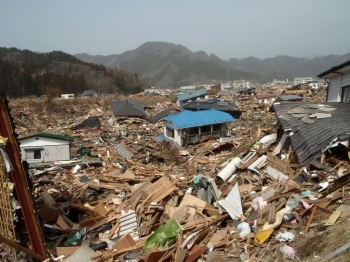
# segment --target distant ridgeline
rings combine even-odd
[[[114,68],[110,69],[103,65],[99,65],[92,63],[86,63],[73,56],[60,51],[55,51],[48,53],[37,53],[27,50],[21,50],[14,48],[0,48],[0,91],[5,92],[7,96],[14,97],[19,97],[33,95],[43,95],[60,96],[61,93],[73,93],[79,96],[85,89],[93,89],[101,93],[119,93],[128,94],[141,92],[146,86],[144,82],[135,74]]]

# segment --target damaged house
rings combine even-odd
[[[47,133],[39,133],[30,136],[24,137],[19,139],[20,143],[20,148],[22,156],[22,159],[26,159],[27,163],[33,163],[55,161],[59,161],[70,160],[71,156],[71,144],[75,138],[69,136],[59,135]]]
[[[275,112],[279,122],[280,126],[278,133],[278,138],[279,144],[275,149],[274,154],[278,154],[281,149],[286,149],[291,151],[289,159],[292,164],[297,164],[302,167],[310,163],[316,159],[321,159],[324,154],[331,154],[336,153],[345,154],[344,157],[348,160],[348,153],[350,133],[350,119],[349,115],[350,109],[350,105],[345,103],[317,103],[297,102],[291,103],[286,102],[282,103],[275,103],[272,108]]]
[[[180,113],[168,116],[164,118],[164,133],[165,137],[175,142],[180,146],[188,144],[194,144],[199,142],[206,137],[220,138],[230,136],[229,124],[235,120],[230,114],[216,110],[212,110],[194,111],[185,110]]]
[[[236,119],[240,119],[242,114],[242,111],[237,108],[239,108],[237,104],[226,99],[220,98],[215,98],[217,99],[203,100],[187,102],[182,104],[182,108],[186,110],[194,111],[198,111],[211,109],[218,110],[228,113]]]
[[[190,91],[187,93],[182,94],[178,95],[177,94],[176,101],[177,105],[179,106],[183,103],[197,100],[202,99],[204,99],[207,95],[207,91],[204,89],[201,89],[197,90]]]
[[[327,95],[326,102],[350,102],[350,60],[346,62],[332,68],[318,75],[318,78],[325,79],[328,84]]]

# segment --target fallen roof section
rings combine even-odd
[[[145,116],[147,115],[142,104],[138,101],[134,100],[125,100],[121,101],[116,100],[112,101],[111,100],[111,105],[112,111],[114,116]]]
[[[92,129],[96,129],[100,128],[101,123],[98,117],[94,116],[90,116],[82,122],[74,126],[73,128],[77,129],[86,128]]]
[[[204,89],[200,89],[198,90],[190,91],[190,92],[178,95],[177,98],[180,102],[195,98],[201,96],[208,94],[206,93],[208,92]]]
[[[275,103],[272,108],[276,113],[278,119],[282,126],[283,130],[291,130],[290,140],[295,153],[296,153],[300,166],[305,166],[313,160],[320,157],[325,149],[329,147],[332,142],[336,139],[343,140],[350,138],[350,119],[349,115],[350,105],[343,103],[338,103],[334,102],[330,103],[318,103],[296,102],[291,103],[287,102],[280,103]]]
[[[212,99],[208,100],[202,100],[183,103],[181,107],[187,110],[204,110],[208,109],[225,110],[237,110],[238,106],[237,104],[228,100],[224,99]]]
[[[151,123],[156,123],[161,120],[165,117],[170,115],[171,113],[170,109],[166,109],[162,111],[156,115],[152,117],[149,121]]]

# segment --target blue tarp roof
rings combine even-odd
[[[177,100],[181,101],[180,102],[195,98],[201,96],[208,94],[206,93],[208,92],[204,89],[200,89],[198,90],[194,90],[187,93],[181,94],[177,96]]]
[[[227,122],[231,122],[235,120],[230,114],[221,111],[215,110],[193,111],[185,110],[180,113],[173,115],[165,117],[164,119],[170,122],[178,129],[200,126],[223,123]]]

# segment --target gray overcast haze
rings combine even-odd
[[[136,48],[147,41],[162,41],[182,45],[193,51],[204,51],[209,54],[213,53],[222,59],[253,57],[264,58],[286,55],[299,57],[317,54],[322,56],[332,54],[344,54],[350,52],[350,36],[348,29],[350,22],[350,0],[295,0],[291,1],[259,0],[217,0],[213,1],[193,0],[181,0],[171,1],[161,0],[141,1],[127,0],[123,1],[111,0],[99,1],[81,0],[43,1],[33,0],[31,1],[2,1],[0,12],[1,21],[0,28],[0,46],[43,52],[58,50],[71,54],[86,53],[93,55],[104,55],[119,54]]]

